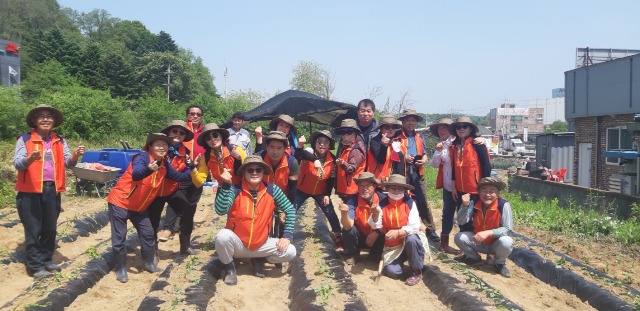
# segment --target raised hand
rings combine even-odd
[[[224,167],[223,172],[220,176],[220,177],[222,181],[223,182],[228,184],[232,184],[232,176],[229,169]]]
[[[235,159],[237,160],[241,160],[241,153],[236,149],[239,147],[235,146],[234,146],[230,155]]]
[[[307,141],[305,136],[303,134],[302,136],[298,138],[298,145],[300,146],[304,145]]]
[[[462,195],[461,199],[462,201],[462,205],[466,207],[469,206],[470,202],[470,195],[471,194],[467,193],[463,195]]]
[[[256,127],[254,131],[256,136],[256,138],[262,138],[263,135],[262,128],[263,127],[259,126],[257,127]]]

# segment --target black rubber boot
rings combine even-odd
[[[237,283],[237,275],[235,266],[233,261],[231,261],[231,262],[225,265],[224,266],[225,275],[224,279],[224,283],[228,285],[236,285]]]
[[[266,273],[264,269],[264,265],[267,259],[263,258],[251,258],[250,261],[250,265],[252,266],[255,277],[264,278],[266,277]]]
[[[190,243],[191,234],[181,234],[179,235],[180,247],[180,253],[182,254],[191,255],[195,254],[195,250],[191,248]]]
[[[158,246],[157,241],[153,249],[154,251],[153,256],[154,254],[153,261],[155,266],[157,266],[159,262],[158,250]]]
[[[116,276],[117,280],[125,284],[128,280],[127,268],[126,263],[126,258],[127,254],[125,253],[115,253],[116,269],[115,268]]]
[[[152,248],[150,249],[145,249],[141,250],[142,257],[144,262],[144,270],[153,273],[158,272],[160,271],[154,263],[154,249]]]

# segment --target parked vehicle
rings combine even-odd
[[[501,141],[500,148],[501,153],[506,154],[511,153],[514,155],[520,155],[524,156],[526,151],[524,143],[519,139],[511,138],[506,138]]]

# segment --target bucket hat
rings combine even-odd
[[[242,165],[238,168],[238,173],[237,171],[238,176],[242,176],[244,174],[244,170],[251,164],[258,164],[262,166],[264,171],[264,175],[269,175],[273,172],[272,171],[271,167],[265,163],[263,159],[260,156],[256,155],[251,155],[246,157]]]
[[[381,183],[375,176],[373,173],[369,172],[363,172],[355,178],[353,178],[354,182],[356,182],[356,184],[360,184],[358,183],[368,181],[380,186]]]
[[[283,132],[279,131],[271,131],[270,133],[263,138],[265,145],[268,145],[270,140],[276,140],[284,142],[286,148],[288,146],[289,142],[288,138],[287,137]]]
[[[393,174],[391,175],[390,175],[386,182],[383,182],[382,185],[386,187],[387,186],[396,186],[403,187],[408,190],[412,190],[415,188],[411,185],[407,184],[406,179],[406,177],[399,174]]]
[[[480,180],[477,184],[477,189],[475,190],[479,190],[482,186],[489,185],[495,186],[500,191],[501,191],[506,187],[506,183],[502,182],[499,178],[495,177],[485,177]]]
[[[148,151],[151,144],[156,141],[159,140],[165,141],[170,147],[173,140],[173,138],[167,136],[166,134],[162,133],[149,133],[147,136],[146,142],[143,148],[144,151]]]
[[[297,130],[294,124],[294,118],[286,114],[282,114],[277,117],[271,120],[269,124],[269,128],[274,130],[277,129],[277,124],[281,121],[286,123],[290,125],[291,127],[291,132],[293,132],[297,137]]]
[[[418,115],[416,110],[414,109],[405,109],[402,114],[402,116],[397,119],[402,120],[407,117],[412,116],[416,118],[418,122],[422,122],[424,119],[422,116]]]
[[[360,136],[361,132],[361,131],[357,125],[357,122],[353,119],[345,119],[341,121],[341,126],[335,129],[334,130],[334,134],[339,135],[341,135],[340,132],[345,129],[351,129],[355,130]]]
[[[31,128],[36,128],[36,126],[33,122],[33,120],[38,113],[45,110],[51,111],[53,115],[54,119],[54,127],[60,126],[63,122],[63,115],[60,110],[56,109],[49,105],[45,104],[40,104],[36,106],[36,107],[29,111],[26,117],[26,121],[27,125]]]
[[[434,123],[429,126],[429,130],[434,136],[439,137],[438,129],[439,125],[446,125],[448,128],[453,122],[453,120],[449,118],[443,118],[439,119]]]
[[[186,122],[185,122],[181,120],[172,120],[168,126],[161,131],[163,133],[167,135],[168,137],[172,128],[177,127],[178,127],[185,131],[186,133],[185,137],[183,141],[186,142],[191,141],[194,137],[194,133],[187,126]]]
[[[326,130],[320,130],[311,134],[310,139],[310,143],[313,149],[313,147],[315,147],[316,142],[318,138],[323,137],[329,139],[330,143],[329,148],[327,149],[331,150],[334,149],[335,145],[335,140],[332,136],[330,131]]]
[[[387,125],[391,125],[396,129],[400,129],[402,126],[394,116],[389,114],[386,114],[381,116],[378,125],[375,130],[380,130],[382,126]]]
[[[449,130],[452,135],[456,135],[456,128],[455,130],[456,125],[464,123],[469,124],[472,128],[474,133],[478,133],[479,131],[478,127],[476,126],[468,116],[461,116],[456,119],[456,121],[449,126]]]
[[[223,145],[226,145],[226,143],[230,135],[228,131],[224,128],[220,128],[216,123],[209,123],[204,126],[202,131],[197,140],[198,145],[203,146],[201,147],[207,148],[208,146],[206,140],[206,138],[210,132],[215,132],[222,136],[222,141]]]

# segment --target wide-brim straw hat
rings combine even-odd
[[[439,119],[434,123],[429,126],[429,130],[434,136],[439,137],[438,128],[441,125],[446,125],[448,129],[449,127],[453,122],[453,120],[449,118],[442,118],[440,119]]]
[[[450,133],[455,136],[456,132],[455,126],[462,123],[466,123],[470,125],[472,128],[474,133],[478,133],[479,129],[468,116],[460,116],[462,117],[458,117],[454,123],[450,124],[449,129]]]
[[[403,187],[408,190],[413,190],[414,188],[411,184],[407,184],[406,177],[398,174],[393,174],[391,175],[390,175],[386,182],[383,182],[382,185],[386,187],[389,186],[396,186]]]
[[[63,115],[60,110],[56,109],[49,105],[41,104],[36,106],[36,107],[29,111],[26,117],[26,123],[30,128],[34,128],[38,127],[32,122],[38,112],[45,110],[49,111],[53,114],[54,120],[54,127],[60,126],[63,122]]]
[[[281,121],[282,121],[290,125],[291,127],[290,131],[294,133],[297,137],[297,130],[294,124],[294,118],[286,114],[282,114],[277,117],[271,120],[269,124],[269,128],[273,130],[277,130],[277,124]]]
[[[323,137],[329,139],[330,143],[329,148],[327,149],[331,150],[334,149],[335,145],[335,140],[332,136],[330,131],[326,130],[320,130],[311,134],[310,139],[310,143],[312,148],[315,148],[316,142],[318,138]]]
[[[379,185],[381,184],[380,180],[377,179],[373,173],[369,172],[363,172],[357,177],[353,178],[354,182],[357,184],[368,181],[373,183],[377,185]]]
[[[173,138],[167,136],[166,134],[162,133],[149,133],[147,137],[146,142],[143,148],[144,152],[149,150],[149,146],[154,142],[160,140],[167,142],[168,146],[172,146],[171,145],[173,141]]]
[[[279,131],[271,131],[270,133],[263,138],[265,145],[268,145],[270,140],[275,140],[282,141],[285,145],[285,147],[287,147],[289,143],[289,141],[287,137],[283,132]]]
[[[230,135],[227,129],[221,128],[215,123],[209,123],[204,126],[202,131],[200,135],[198,136],[197,143],[202,147],[207,148],[208,146],[206,140],[206,138],[210,132],[215,132],[220,133],[218,134],[222,136],[222,141],[223,145],[226,145],[226,143]]]
[[[358,135],[362,133],[358,126],[356,120],[352,119],[345,119],[341,121],[341,123],[340,127],[334,129],[334,134],[339,135],[340,135],[341,130],[346,129],[351,129],[355,130],[358,134]]]
[[[239,176],[243,176],[244,174],[244,170],[251,164],[258,164],[262,166],[264,171],[264,175],[269,175],[273,172],[272,171],[271,167],[267,164],[264,161],[261,156],[255,155],[251,155],[246,157],[242,165],[238,168],[237,175]]]
[[[506,183],[505,183],[498,178],[496,177],[485,177],[480,180],[477,184],[476,190],[479,190],[482,186],[491,185],[496,187],[500,191],[501,191],[506,187]]]
[[[186,133],[185,137],[183,141],[186,142],[191,141],[194,137],[194,133],[187,126],[186,122],[185,122],[181,120],[172,120],[170,124],[160,132],[165,133],[168,137],[172,128],[177,127],[183,129]]]
[[[416,118],[418,122],[422,122],[424,119],[422,116],[418,115],[416,110],[414,109],[405,109],[402,114],[402,116],[397,119],[402,120],[407,117],[412,116]]]
[[[387,114],[381,116],[378,125],[375,129],[376,130],[380,130],[382,126],[389,125],[393,126],[396,129],[400,129],[402,126],[398,119],[396,119],[393,115]]]

